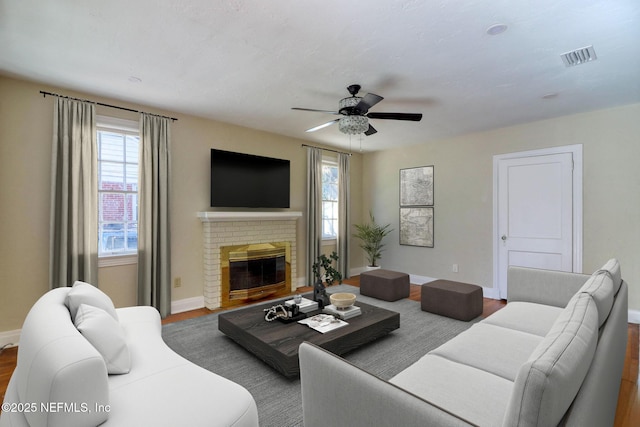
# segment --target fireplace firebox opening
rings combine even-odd
[[[221,307],[227,307],[277,294],[288,295],[291,284],[290,247],[289,242],[273,242],[220,247],[221,277]]]

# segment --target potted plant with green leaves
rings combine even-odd
[[[393,230],[389,228],[391,224],[381,225],[376,223],[373,215],[370,211],[370,222],[363,224],[353,224],[357,231],[353,236],[361,240],[360,247],[365,251],[368,263],[367,267],[371,269],[380,267],[376,265],[376,261],[381,258],[381,254],[384,246],[382,242],[385,236],[387,236]]]
[[[318,302],[320,308],[330,304],[323,281],[329,286],[333,285],[335,282],[342,283],[342,275],[333,265],[333,261],[337,261],[339,258],[336,252],[334,250],[329,256],[322,254],[318,257],[316,262],[312,265],[312,269],[315,279],[313,296],[314,300]]]

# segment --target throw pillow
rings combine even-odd
[[[75,322],[76,313],[81,304],[85,304],[100,308],[112,316],[116,321],[119,320],[112,300],[103,292],[96,287],[86,282],[76,281],[66,297],[66,304],[70,312],[72,320]]]
[[[98,351],[102,356],[107,366],[107,370],[109,374],[124,374],[130,371],[131,363],[129,351],[126,344],[124,331],[120,324],[110,315],[105,311],[99,308],[85,304],[81,304],[77,311],[74,323],[76,327],[80,332]]]
[[[585,283],[574,297],[575,299],[580,292],[584,292],[590,295],[593,299],[598,309],[599,319],[599,327],[604,324],[608,317],[614,302],[614,288],[613,281],[607,270],[599,270],[592,275]]]
[[[617,294],[621,286],[621,274],[620,265],[617,259],[612,258],[596,273],[601,272],[605,272],[610,275],[613,281],[614,289],[614,294],[618,295]]]

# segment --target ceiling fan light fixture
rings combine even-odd
[[[342,114],[351,114],[355,106],[359,104],[359,103],[362,99],[361,97],[353,96],[341,99],[339,103],[339,112]]]
[[[352,115],[341,117],[338,124],[339,126],[339,130],[343,133],[353,135],[363,133],[368,130],[369,127],[368,118],[364,116]]]
[[[339,100],[339,111],[332,111],[294,107],[291,109],[313,112],[327,113],[342,116],[334,120],[307,130],[305,132],[313,132],[331,125],[337,123],[341,133],[352,135],[362,134],[369,136],[377,133],[377,130],[369,124],[369,118],[374,119],[393,120],[416,121],[420,121],[422,117],[422,113],[401,113],[379,112],[369,112],[369,109],[377,104],[384,99],[383,97],[372,93],[368,93],[363,97],[356,96],[361,87],[359,84],[349,85],[347,89],[352,96]]]

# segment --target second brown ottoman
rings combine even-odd
[[[483,310],[483,295],[482,288],[476,285],[446,280],[435,280],[435,281],[423,284],[421,288],[421,310],[465,321],[469,321],[481,315]]]
[[[381,269],[362,272],[360,278],[360,294],[387,301],[395,301],[404,298],[409,297],[410,291],[410,282],[408,274],[399,272]]]

